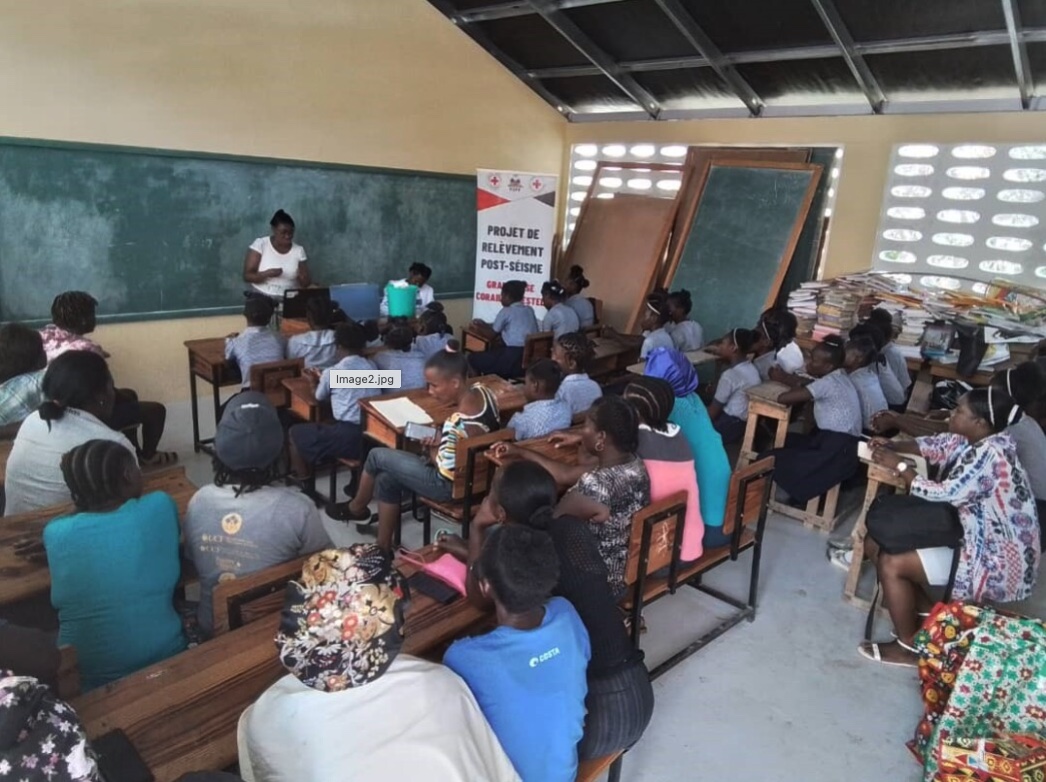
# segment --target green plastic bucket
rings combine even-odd
[[[418,289],[416,285],[397,286],[390,283],[386,287],[386,293],[388,305],[388,317],[402,317],[413,318],[415,314]]]

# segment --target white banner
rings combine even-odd
[[[551,276],[551,257],[553,236],[555,228],[555,202],[558,177],[551,175],[479,169],[477,173],[477,239],[476,272],[473,317],[492,322],[501,308],[500,291],[503,283],[512,280],[524,280],[528,286],[525,302],[533,307],[539,320],[546,314],[541,301],[541,287]]]

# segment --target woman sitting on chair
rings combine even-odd
[[[953,598],[977,601],[1011,602],[1028,598],[1035,584],[1040,554],[1040,531],[1028,478],[1017,457],[1013,439],[1005,430],[1019,410],[1009,396],[992,391],[991,386],[964,394],[949,421],[949,432],[902,443],[877,439],[872,442],[874,462],[893,471],[908,485],[910,495],[928,502],[919,512],[912,508],[912,519],[898,517],[890,522],[903,525],[926,513],[934,502],[953,505],[961,527],[962,545],[954,581]],[[865,553],[874,561],[897,639],[889,643],[864,643],[858,649],[863,657],[888,664],[914,667],[918,661],[912,642],[919,625],[917,611],[927,609],[926,587],[947,585],[951,572],[953,549],[945,546],[888,554],[872,541],[871,515]],[[919,477],[901,455],[922,454],[936,478]]]

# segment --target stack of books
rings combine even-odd
[[[808,335],[813,331],[817,318],[818,295],[820,291],[828,287],[828,283],[820,282],[803,282],[800,287],[789,294],[787,308],[797,318],[797,333],[804,336]]]
[[[817,309],[817,320],[812,336],[821,341],[825,336],[845,334],[857,323],[858,310],[864,296],[863,291],[850,285],[840,285],[826,289],[821,296]]]

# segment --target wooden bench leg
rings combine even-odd
[[[866,535],[866,519],[869,508],[878,494],[880,483],[873,478],[869,478],[861,511],[856,521],[852,534],[852,558],[844,588],[844,599],[852,602],[855,598],[861,571],[864,552],[864,542]]]
[[[830,533],[835,527],[838,520],[837,515],[838,498],[840,487],[838,483],[824,494],[809,501],[804,509],[800,509],[774,501],[767,503],[772,510],[788,517],[802,522],[806,527]]]
[[[737,463],[736,469],[741,469],[751,463],[755,459],[754,448],[754,440],[757,430],[759,415],[754,412],[750,412],[746,424],[745,432]]]

